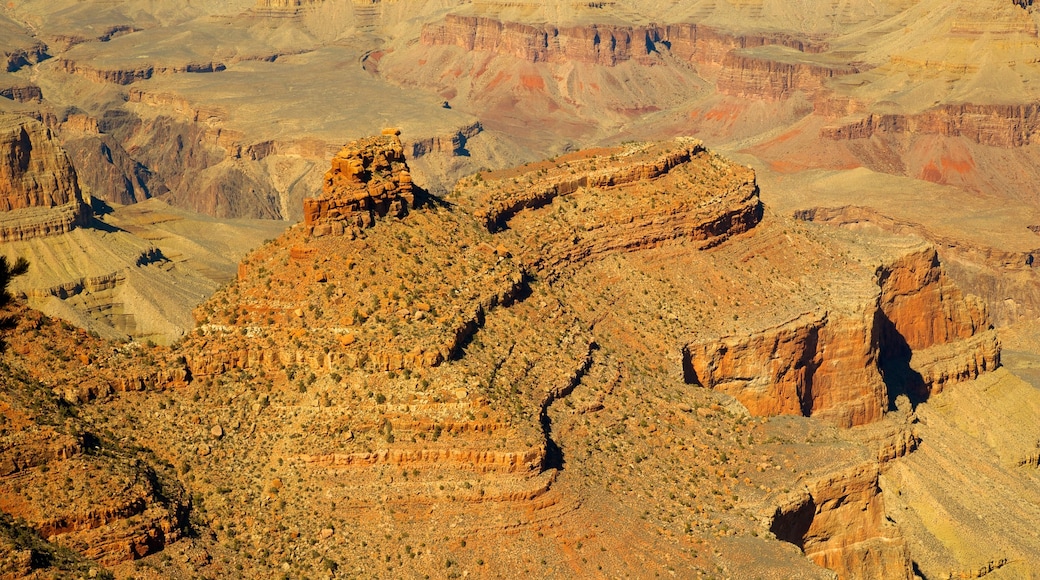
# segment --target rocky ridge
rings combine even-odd
[[[118,345],[77,334],[75,347],[57,347],[68,330],[27,313],[9,351],[32,364],[33,377],[83,417],[87,433],[110,431],[129,447],[154,450],[142,468],[164,473],[161,490],[182,486],[191,503],[155,503],[146,485],[133,508],[114,510],[111,522],[155,522],[147,542],[91,522],[89,536],[51,534],[44,520],[26,518],[33,530],[113,566],[118,574],[141,573],[157,577],[242,575],[277,567],[296,575],[331,568],[379,576],[536,566],[546,576],[632,570],[619,547],[638,541],[647,569],[732,574],[776,567],[809,577],[823,577],[809,560],[847,577],[878,574],[911,577],[912,557],[902,530],[888,523],[883,473],[924,443],[909,415],[886,413],[899,388],[893,356],[928,379],[930,401],[962,387],[953,383],[994,367],[998,350],[980,302],[958,293],[928,245],[899,238],[866,244],[854,234],[776,215],[761,206],[754,171],[721,158],[691,139],[576,152],[553,160],[467,177],[449,195],[393,208],[394,201],[415,194],[396,133],[351,143],[337,155],[311,224],[299,224],[245,257],[235,280],[196,310],[199,327],[172,348]],[[815,374],[844,373],[844,381],[813,381],[814,417],[800,404],[777,411],[755,407],[756,388],[793,390],[804,369],[772,376],[769,358],[760,360],[777,328],[789,330],[784,349],[821,354]],[[730,393],[690,386],[688,345],[722,344],[747,335],[746,371],[764,377]],[[916,357],[940,350],[949,364],[932,373]],[[909,350],[894,349],[880,337],[891,330]],[[982,350],[976,367],[964,366],[971,344]],[[197,533],[184,540],[185,516]],[[817,442],[796,442],[808,429]]]

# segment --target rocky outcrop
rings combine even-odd
[[[322,197],[304,199],[304,224],[317,236],[333,233],[343,234],[344,228],[370,227],[376,218],[388,215],[402,217],[415,203],[415,191],[405,159],[402,145],[396,130],[386,130],[382,136],[363,139],[345,146],[332,160],[332,168],[325,174]]]
[[[410,157],[414,159],[433,153],[441,153],[456,156],[466,154],[466,144],[468,140],[474,138],[484,130],[479,121],[461,128],[453,134],[445,136],[434,136],[405,142],[404,146],[411,151]]]
[[[965,103],[944,105],[916,114],[870,114],[856,121],[825,127],[819,132],[822,138],[837,140],[867,139],[877,134],[938,135],[950,137],[964,137],[976,143],[1004,148],[1021,147],[1035,142],[1035,136],[1040,128],[1040,103],[1006,105]]]
[[[223,326],[204,326],[199,329],[202,336],[213,336],[215,340],[203,342],[187,356],[188,377],[205,377],[218,376],[233,370],[252,369],[283,370],[294,365],[325,373],[334,370],[364,369],[380,372],[412,371],[435,367],[459,355],[464,345],[468,343],[482,326],[487,314],[498,307],[510,305],[527,290],[526,280],[520,273],[509,278],[508,283],[498,288],[487,288],[488,292],[461,316],[457,316],[446,322],[442,332],[419,343],[412,343],[395,348],[382,342],[365,344],[351,333],[349,341],[342,334],[338,340],[340,347],[334,350],[319,347],[305,348],[259,346],[239,343],[230,346],[221,338],[233,332],[235,328]],[[266,309],[255,313],[270,315],[272,310]],[[328,334],[320,331],[316,335]]]
[[[33,41],[27,46],[3,52],[6,59],[6,72],[16,72],[23,67],[40,62],[48,57],[46,45],[38,41]]]
[[[34,209],[16,210],[5,215],[0,215],[0,242],[21,241],[36,238],[63,234],[69,232],[78,227],[87,225],[91,216],[90,207],[81,202],[76,201],[65,205],[45,210]]]
[[[689,345],[683,349],[685,382],[706,386],[735,396],[752,414],[765,416],[789,414],[819,417],[845,427],[870,423],[881,418],[888,406],[888,394],[877,366],[878,348],[876,332],[873,326],[874,310],[867,308],[853,316],[834,313],[806,314],[783,325],[765,330],[748,337],[735,337]]]
[[[859,67],[852,65],[839,65],[831,66],[801,62],[786,62],[742,54],[730,53],[725,56],[717,83],[717,87],[720,92],[734,96],[773,100],[789,98],[794,91],[802,91],[812,96],[824,90],[824,84],[828,79],[838,76],[854,74],[861,71]]]
[[[921,399],[941,391],[946,384],[976,378],[980,373],[997,368],[1000,363],[1000,350],[983,301],[975,296],[966,296],[945,276],[934,248],[928,247],[908,254],[878,269],[877,278],[881,291],[880,306],[883,317],[881,324],[882,364],[891,369],[895,365],[908,364],[911,370],[909,389]]]
[[[989,328],[985,305],[975,296],[966,297],[944,276],[936,250],[932,247],[927,247],[907,254],[894,261],[879,268],[876,275],[881,291],[881,309],[909,347],[914,350],[970,338]]]
[[[38,103],[42,101],[43,97],[42,91],[38,86],[32,85],[19,85],[15,86],[11,86],[0,89],[0,96],[19,102],[26,103]]]
[[[68,204],[81,198],[75,171],[64,151],[60,148],[49,130],[39,123],[28,118],[9,115],[0,115],[0,211],[39,207],[50,208]]]
[[[474,50],[510,55],[529,62],[552,62],[569,61],[610,66],[635,58],[646,58],[652,51],[647,28],[606,25],[561,28],[551,25],[536,26],[515,22],[503,22],[493,18],[450,14],[442,22],[424,26],[419,42],[429,46],[454,45],[470,51]]]
[[[693,139],[675,141],[676,147],[669,148],[648,159],[642,159],[601,170],[584,172],[578,177],[573,173],[554,172],[532,183],[526,183],[497,181],[484,189],[488,192],[478,200],[475,215],[491,233],[504,228],[509,219],[522,210],[541,207],[552,202],[555,198],[575,192],[580,188],[610,187],[655,179],[681,164],[689,162],[694,156],[705,151],[701,141]]]
[[[530,273],[551,281],[598,258],[615,253],[634,252],[680,239],[705,249],[752,228],[761,220],[762,210],[754,174],[749,168],[734,165],[705,150],[701,141],[690,138],[679,138],[666,142],[578,152],[552,161],[476,176],[458,182],[454,193],[490,234],[510,229],[525,240],[521,258]],[[585,209],[580,210],[563,200],[573,200]],[[547,211],[550,204],[558,211]]]
[[[257,0],[252,12],[260,16],[276,18],[295,17],[307,10],[318,6],[322,4],[325,0]]]
[[[565,237],[547,236],[541,243],[538,251],[528,256],[529,269],[552,281],[566,271],[613,253],[638,251],[654,247],[668,241],[685,240],[701,248],[708,248],[753,228],[762,219],[762,209],[753,177],[731,191],[725,202],[706,209],[694,201],[634,215],[615,216],[619,219],[591,224],[582,233],[571,232]]]
[[[64,233],[87,222],[91,214],[89,206],[83,200],[75,171],[65,152],[60,148],[49,130],[37,121],[18,116],[0,115],[0,241],[11,241]]]
[[[449,14],[442,22],[424,26],[419,42],[428,46],[457,46],[470,51],[474,50],[512,56],[528,62],[572,62],[610,66],[633,60],[653,65],[659,52],[668,51],[683,59],[719,64],[727,53],[736,48],[750,48],[767,45],[780,45],[804,52],[820,52],[826,47],[821,41],[784,34],[730,34],[711,27],[694,24],[632,26],[601,24],[564,27],[507,22],[488,17]]]
[[[771,519],[770,529],[779,539],[798,545],[813,562],[838,573],[839,578],[902,578],[908,580],[914,577],[906,543],[898,528],[886,520],[884,500],[879,485],[879,469],[877,463],[867,463],[812,482],[777,508]]]
[[[157,75],[167,75],[183,73],[206,73],[219,72],[226,69],[226,64],[219,62],[209,62],[187,63],[165,66],[150,64],[146,64],[136,68],[101,69],[86,65],[80,62],[66,59],[58,59],[55,65],[68,74],[75,74],[95,82],[122,85],[128,85],[138,81],[146,80]]]
[[[924,247],[907,253],[877,269],[878,294],[853,314],[833,312],[807,313],[787,323],[743,337],[727,337],[690,344],[683,348],[684,377],[687,383],[698,384],[731,394],[756,415],[798,414],[818,417],[844,427],[873,423],[884,415],[892,398],[904,391],[919,401],[943,389],[946,384],[976,378],[980,373],[998,368],[1000,349],[980,298],[963,295],[943,273],[934,248]]]

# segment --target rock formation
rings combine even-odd
[[[877,269],[877,289],[852,312],[833,311],[804,314],[789,322],[742,337],[731,337],[687,345],[683,351],[686,381],[730,393],[757,415],[798,414],[825,418],[845,427],[879,421],[897,394],[908,392],[918,401],[942,390],[945,384],[973,378],[1000,365],[999,345],[980,298],[962,295],[943,273],[934,248],[924,247],[903,255]]]
[[[717,64],[733,49],[775,45],[806,52],[821,52],[826,45],[812,39],[785,34],[731,34],[710,26],[691,24],[632,26],[602,24],[562,27],[550,25],[540,26],[511,21],[503,21],[492,17],[449,14],[441,22],[424,26],[419,42],[427,46],[452,45],[465,49],[509,55],[528,62],[572,62],[610,66],[633,60],[652,65],[660,52],[668,51],[684,59]]]
[[[0,209],[3,213],[0,228],[0,240],[7,241],[64,233],[84,223],[92,214],[81,193],[75,171],[64,151],[57,144],[50,131],[41,124],[28,118],[5,114],[0,117]]]
[[[688,382],[727,392],[739,400],[755,415],[797,414],[822,418],[846,427],[874,422],[881,418],[888,406],[889,396],[877,367],[878,355],[877,330],[874,326],[875,311],[868,307],[850,315],[842,313],[807,314],[782,326],[765,330],[745,338],[730,338],[686,346],[683,350],[685,377]]]
[[[875,577],[912,579],[914,575],[905,542],[898,529],[885,519],[885,505],[878,482],[879,472],[877,464],[850,468],[814,482],[785,505],[777,508],[769,528],[778,538],[800,546],[807,556],[820,565],[836,572],[840,578],[856,578]],[[847,525],[852,521],[857,522],[853,528]]]
[[[170,577],[206,574],[231,563],[249,570],[335,568],[431,574],[448,569],[513,569],[538,557],[545,575],[631,572],[624,542],[649,537],[641,556],[649,569],[758,571],[778,568],[808,577],[823,576],[818,564],[845,576],[910,577],[910,542],[888,521],[881,474],[926,444],[903,407],[902,391],[924,400],[995,367],[1000,353],[983,306],[949,281],[931,246],[901,238],[865,245],[851,233],[773,214],[762,206],[754,170],[731,163],[690,138],[579,151],[550,160],[466,177],[444,198],[417,206],[401,142],[394,133],[350,143],[332,160],[322,197],[306,200],[307,220],[253,251],[239,264],[238,277],[195,311],[200,326],[172,348],[105,342],[23,310],[6,359],[44,386],[52,400],[84,415],[79,431],[39,430],[8,450],[12,468],[36,476],[85,461],[127,490],[88,514],[72,503],[45,518],[38,506],[48,498],[15,489],[15,471],[0,477],[0,508],[21,515],[42,546],[61,545],[123,571],[125,559],[143,557]],[[85,432],[110,445],[103,425],[129,447],[155,450],[123,472],[93,458],[94,439],[65,435]],[[301,538],[312,548],[290,563],[277,556]],[[82,287],[117,284],[117,277],[82,279]],[[205,532],[182,539],[186,519]],[[51,289],[55,294],[82,292],[76,284]],[[693,555],[689,545],[719,547]]]
[[[404,152],[397,130],[386,130],[381,137],[365,139],[346,146],[332,160],[332,167],[325,175],[321,197],[304,199],[304,223],[317,237],[332,232],[342,234],[344,228],[371,227],[376,217],[386,216],[403,217],[415,203],[416,198],[411,176],[405,163]]]
[[[829,125],[821,129],[820,136],[827,139],[840,140],[868,139],[877,134],[910,135],[939,135],[947,137],[964,137],[979,144],[1005,148],[1022,147],[1030,144],[1040,125],[1040,105],[1030,103],[1009,105],[964,103],[943,105],[917,114],[869,114],[859,120],[839,125]]]

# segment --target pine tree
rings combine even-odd
[[[12,265],[6,257],[0,256],[0,311],[6,309],[13,299],[9,289],[9,285],[14,278],[27,272],[29,266],[28,261],[24,258],[18,258]],[[0,317],[0,333],[9,330],[16,325],[16,320],[14,316],[10,314],[2,314]],[[0,338],[0,352],[6,348],[6,343]]]
[[[0,256],[0,309],[4,308],[10,303],[13,298],[9,291],[9,284],[14,278],[27,272],[29,266],[28,261],[24,258],[18,258],[12,265],[5,256]]]

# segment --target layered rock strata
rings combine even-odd
[[[97,68],[67,59],[58,59],[55,65],[68,74],[76,74],[94,82],[127,85],[152,78],[154,76],[170,75],[184,73],[205,73],[220,72],[226,70],[226,65],[221,62],[196,62],[165,66],[149,64],[136,68],[125,68],[107,69]]]
[[[901,135],[938,135],[946,137],[964,137],[979,144],[1005,148],[1023,147],[1034,143],[1035,136],[1040,128],[1040,104],[984,104],[966,103],[943,105],[915,114],[870,114],[858,120],[841,124],[825,126],[819,133],[822,138],[836,140],[859,140],[882,134]]]
[[[48,129],[35,120],[13,115],[0,115],[0,241],[11,241],[64,233],[87,222],[91,215],[90,208],[84,201],[73,166]]]
[[[912,579],[914,575],[906,543],[898,528],[885,518],[885,505],[879,485],[879,469],[877,463],[850,468],[813,482],[778,508],[772,518],[770,529],[778,538],[801,547],[808,558],[820,565],[838,573],[839,578],[853,578],[874,577]]]
[[[820,417],[845,427],[876,422],[885,413],[895,395],[906,392],[919,401],[943,389],[946,384],[973,378],[1000,365],[1000,348],[981,299],[964,295],[946,278],[932,246],[909,252],[876,269],[877,294],[853,311],[809,312],[787,323],[742,337],[727,337],[687,345],[683,349],[685,381],[730,393],[756,415],[797,414]]]
[[[425,25],[419,41],[426,46],[452,45],[465,49],[509,55],[528,62],[574,62],[611,66],[633,60],[652,65],[660,51],[666,50],[684,59],[720,63],[725,55],[734,49],[774,45],[787,47],[800,52],[821,52],[827,46],[819,40],[786,34],[730,34],[709,26],[690,24],[635,26],[600,24],[564,27],[549,25],[540,26],[500,20],[488,17],[448,14],[441,23]]]
[[[705,150],[699,141],[681,138],[665,143],[586,153],[561,158],[551,171],[534,164],[514,176],[512,171],[499,177],[493,173],[479,183],[470,183],[459,192],[478,208],[474,215],[492,231],[510,226],[523,241],[525,263],[530,271],[551,281],[587,263],[612,254],[634,252],[677,240],[706,248],[753,228],[763,216],[753,172],[745,167],[736,166]],[[582,211],[574,216],[563,212],[548,216],[534,214],[509,221],[522,210],[536,209],[564,199],[572,199]]]
[[[846,427],[874,422],[881,418],[888,406],[888,394],[877,366],[878,355],[877,334],[873,321],[875,313],[873,309],[865,308],[854,314],[828,313],[811,313],[778,327],[767,329],[748,337],[732,337],[686,346],[683,351],[685,381],[725,392],[737,398],[754,415],[766,416],[788,414],[820,417]]]
[[[325,174],[322,195],[317,198],[305,198],[304,203],[304,223],[316,236],[332,233],[343,234],[343,227],[352,228],[371,227],[376,217],[387,216],[402,217],[415,203],[415,193],[411,177],[405,162],[403,147],[396,130],[386,130],[382,136],[364,139],[347,145],[333,158],[331,169]]]

